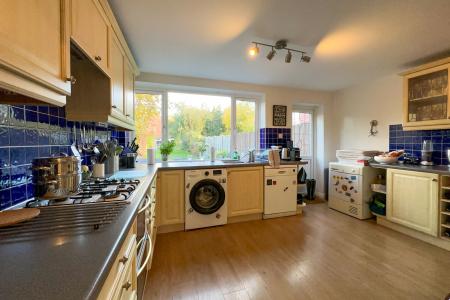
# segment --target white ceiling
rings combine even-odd
[[[410,67],[448,54],[450,49],[450,0],[163,0],[110,0],[110,3],[142,72],[149,72],[282,86],[327,90],[336,90]],[[258,57],[252,60],[247,56],[246,51],[253,40],[272,43],[281,38],[288,38],[290,47],[304,49],[312,56],[311,64],[299,63],[299,57],[294,54],[293,60],[289,65],[284,62],[284,54],[278,53],[271,62],[264,58],[269,49],[263,49]]]

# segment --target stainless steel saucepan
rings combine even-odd
[[[32,165],[33,182],[35,191],[34,196],[40,199],[61,199],[69,197],[78,191],[82,180],[81,159],[74,156],[67,156],[67,154],[61,154],[60,156],[52,157],[38,158],[33,160]]]

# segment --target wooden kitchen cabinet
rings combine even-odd
[[[408,130],[437,129],[450,128],[450,110],[448,88],[448,78],[450,66],[450,57],[415,69],[402,74],[404,79],[403,96],[403,129]]]
[[[124,59],[122,50],[119,42],[115,34],[111,34],[110,53],[111,62],[110,63],[111,89],[112,115],[120,118],[124,116]]]
[[[106,73],[108,73],[108,38],[109,24],[105,14],[100,4],[97,0],[71,0],[71,38],[85,53],[90,59],[94,62]]]
[[[240,167],[238,168],[231,168],[227,169],[228,178],[227,187],[228,217],[238,216],[259,213],[263,212],[263,167]]]
[[[132,225],[119,252],[105,281],[97,299],[102,300],[131,299],[136,299],[137,284],[136,271],[137,273],[136,260],[137,253],[136,248],[137,224],[135,219]]]
[[[124,100],[125,116],[128,122],[134,124],[134,107],[135,103],[134,99],[135,95],[134,90],[134,74],[133,69],[129,61],[125,57],[124,62]]]
[[[65,96],[71,93],[70,74],[69,9],[69,0],[24,1],[10,0],[1,0],[0,5],[0,87],[18,93],[59,106],[65,105]]]
[[[72,50],[72,74],[76,80],[72,94],[68,101],[66,108],[66,114],[69,121],[85,121],[104,122],[126,130],[134,130],[134,78],[138,73],[138,69],[110,7],[106,0],[88,0],[76,1],[72,0],[72,39],[75,44]],[[91,19],[87,23],[82,20]]]
[[[407,171],[403,170],[387,169],[387,190],[386,213],[387,220],[397,223],[433,236],[437,236],[438,226],[438,203],[439,175],[430,173]]]
[[[184,170],[175,170],[171,171],[160,171],[157,176],[157,211],[158,209],[157,218],[157,222],[158,226],[181,224],[184,223],[185,215],[185,203],[184,174]]]

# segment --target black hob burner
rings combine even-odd
[[[30,201],[25,205],[28,207],[38,207],[46,206],[67,205],[82,204],[102,202],[127,201],[136,189],[140,182],[139,180],[115,179],[93,179],[91,180],[82,182],[79,192],[67,198],[59,199],[35,199]]]

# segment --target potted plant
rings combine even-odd
[[[161,143],[160,148],[160,152],[162,157],[162,161],[167,161],[168,159],[168,157],[172,152],[175,146],[176,145],[174,140],[173,139],[171,140],[165,141]]]
[[[205,143],[203,142],[199,144],[198,149],[200,155],[200,159],[203,159],[204,157],[205,152],[207,151],[207,146],[209,146]]]

